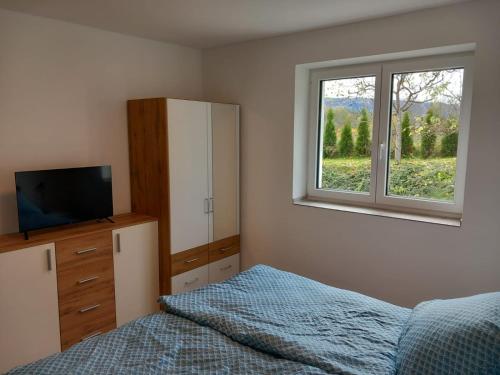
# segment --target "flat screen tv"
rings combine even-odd
[[[26,233],[33,230],[97,219],[104,219],[113,215],[111,166],[97,166],[89,167],[16,172],[15,175],[18,215],[19,221],[19,231]]]

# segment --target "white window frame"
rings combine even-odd
[[[381,80],[380,78],[382,72],[380,64],[368,64],[366,65],[311,71],[310,108],[309,148],[308,179],[308,196],[319,198],[331,199],[337,201],[345,201],[371,203],[375,203],[376,189],[375,183],[377,175],[376,165],[372,161],[370,184],[370,188],[368,193],[327,189],[319,189],[317,186],[321,172],[322,165],[319,161],[322,159],[321,152],[323,143],[323,139],[324,116],[322,116],[321,99],[321,82],[325,80],[356,78],[360,77],[375,76],[377,86]],[[376,157],[379,126],[380,90],[376,87],[375,92],[373,118],[372,143],[371,158]]]
[[[307,183],[307,199],[344,204],[350,203],[363,206],[407,212],[418,212],[457,216],[462,215],[465,185],[472,91],[472,55],[467,53],[436,56],[395,61],[311,70],[310,74],[308,148]],[[388,158],[389,152],[389,137],[392,90],[391,86],[392,74],[405,72],[446,69],[464,68],[462,96],[458,133],[458,145],[454,197],[454,201],[450,202],[419,198],[387,195]],[[369,193],[322,189],[317,188],[317,182],[321,172],[321,160],[323,119],[320,100],[321,99],[320,86],[323,80],[359,77],[376,76],[376,83],[373,118],[370,189]]]

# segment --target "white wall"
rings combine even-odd
[[[130,211],[130,203],[126,100],[131,98],[169,96],[200,99],[202,91],[201,70],[201,51],[193,49],[131,37],[72,24],[0,10],[0,233],[17,231],[17,216],[15,196],[14,171],[105,164],[111,164],[113,173],[113,191],[115,214]]]
[[[241,137],[242,163],[242,261],[245,268],[258,263],[265,263],[305,275],[339,287],[352,289],[399,304],[411,306],[423,299],[461,296],[500,289],[500,62],[500,3],[496,1],[474,1],[468,3],[309,32],[207,50],[203,51],[203,75],[205,96],[207,100],[241,103],[242,129]],[[292,205],[292,166],[294,95],[294,68],[296,64],[428,48],[477,41],[473,105],[463,225],[458,228]]]

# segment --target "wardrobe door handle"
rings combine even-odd
[[[204,213],[207,213],[207,215],[210,211],[210,207],[209,200],[210,199],[206,198],[204,200]]]
[[[80,313],[84,313],[98,308],[99,306],[100,308],[100,304],[96,304],[96,305],[89,306],[81,309],[79,311]]]
[[[186,264],[192,263],[194,262],[200,259],[201,258],[192,258],[194,259],[186,260],[183,262]]]
[[[221,252],[222,254],[231,249],[233,247],[231,246],[223,248],[222,248],[218,250],[220,254]]]
[[[213,213],[214,211],[214,198],[210,198],[209,201],[209,213]]]
[[[97,250],[97,248],[88,248],[90,249],[85,249],[77,251],[76,252],[77,255],[80,255],[85,254],[91,252],[93,252]]]

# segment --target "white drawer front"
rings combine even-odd
[[[209,264],[209,282],[214,283],[223,281],[238,273],[240,265],[239,254],[236,254],[231,256]]]
[[[201,287],[207,284],[208,282],[209,269],[208,265],[206,265],[195,269],[172,277],[172,294],[176,294],[190,291]]]

